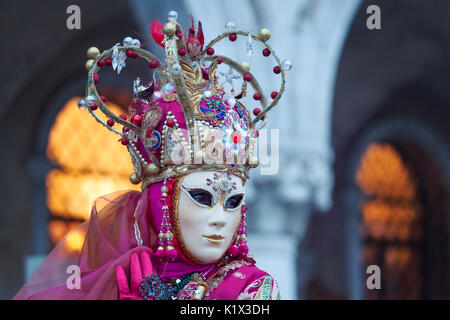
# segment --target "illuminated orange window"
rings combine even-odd
[[[367,290],[367,298],[394,299],[415,299],[420,298],[421,284],[420,276],[422,239],[423,235],[422,222],[422,214],[417,196],[417,187],[415,178],[396,149],[392,145],[384,143],[374,143],[369,145],[361,159],[356,176],[356,183],[365,195],[360,207],[362,222],[361,234],[364,240],[363,254],[362,258],[366,266],[374,264],[380,266],[382,275],[382,290]]]
[[[79,110],[77,104],[79,97],[75,97],[69,100],[57,116],[50,133],[47,149],[47,156],[58,168],[50,171],[46,176],[47,204],[52,215],[52,219],[48,226],[50,238],[54,244],[60,241],[68,231],[89,218],[93,201],[99,196],[121,190],[131,189],[139,190],[138,186],[131,184],[128,178],[133,169],[128,151],[119,141],[119,136],[103,127],[85,110]],[[68,241],[68,245],[74,250],[80,250],[83,243],[82,236],[74,234]],[[109,109],[117,114],[122,113],[121,109],[112,103],[108,103]],[[101,112],[97,113],[102,120],[106,121],[106,117]]]

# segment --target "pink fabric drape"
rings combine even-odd
[[[180,255],[173,261],[169,262],[165,261],[161,262],[153,254],[152,249],[159,231],[162,215],[162,211],[160,202],[162,182],[151,185],[142,192],[135,191],[119,192],[98,198],[93,205],[90,219],[71,231],[85,233],[85,241],[81,253],[70,251],[67,243],[68,235],[56,246],[21,290],[16,294],[15,299],[118,299],[118,293],[115,276],[115,268],[117,264],[129,270],[130,255],[135,252],[147,251],[150,255],[157,274],[164,278],[179,277],[183,274],[206,271],[212,264],[194,264],[184,260]],[[81,289],[69,289],[66,284],[70,275],[66,272],[69,265],[78,265],[81,272]]]

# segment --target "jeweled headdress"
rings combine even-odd
[[[176,12],[170,11],[168,22],[164,26],[158,21],[152,21],[151,30],[153,39],[165,49],[165,62],[160,61],[150,52],[142,48],[139,40],[128,37],[123,40],[123,44],[117,44],[110,49],[100,53],[96,47],[89,48],[86,66],[89,72],[85,99],[79,102],[80,109],[86,107],[96,120],[122,137],[121,142],[127,147],[132,159],[135,171],[130,177],[131,182],[137,184],[143,181],[143,189],[149,184],[170,177],[183,175],[190,172],[209,170],[232,173],[246,180],[249,176],[249,169],[258,166],[258,159],[255,153],[255,146],[259,129],[265,124],[267,112],[277,104],[284,91],[285,85],[285,70],[290,70],[291,64],[289,60],[281,62],[267,42],[270,38],[270,31],[262,28],[257,35],[244,31],[237,31],[233,22],[226,23],[227,30],[204,47],[204,40],[201,22],[195,29],[193,18],[187,36],[176,19]],[[135,96],[128,109],[129,114],[118,116],[109,110],[106,103],[106,98],[97,92],[96,85],[100,78],[98,73],[101,68],[111,65],[119,74],[125,64],[127,58],[134,59],[138,57],[146,59],[149,67],[154,70],[153,81],[146,83],[136,78],[133,87]],[[250,71],[248,63],[238,63],[223,55],[216,55],[213,46],[226,37],[232,42],[236,40],[238,35],[247,37],[247,50],[253,51],[252,40],[263,44],[262,54],[266,57],[272,56],[276,62],[272,72],[281,77],[280,89],[271,93],[272,100],[270,104],[257,81]],[[248,83],[254,88],[253,99],[258,100],[262,108],[253,108],[253,117],[238,99],[246,96]],[[225,84],[242,76],[243,82],[239,92],[225,90]],[[226,73],[217,72],[220,64],[228,64],[230,72]],[[106,123],[99,118],[96,113],[97,108],[109,118]],[[232,69],[240,73],[239,77],[232,74]],[[117,125],[123,126],[121,131],[116,129]],[[225,77],[225,83],[221,82]]]

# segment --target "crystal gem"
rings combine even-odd
[[[232,21],[228,21],[225,25],[226,30],[229,32],[234,31],[236,27],[236,24]]]
[[[176,64],[172,66],[171,69],[172,74],[179,75],[181,72],[181,66],[178,64]]]
[[[178,14],[177,12],[172,10],[172,12],[171,10],[168,14],[168,21],[171,22],[176,22],[177,20]]]
[[[223,102],[226,106],[230,108],[234,107],[234,106],[236,102],[235,98],[229,94],[225,94],[223,97]]]
[[[163,91],[172,91],[174,90],[174,86],[170,83],[168,83],[163,86]]]
[[[79,100],[78,103],[78,107],[80,110],[84,110],[86,107],[86,101],[82,99],[83,100]]]
[[[125,62],[126,56],[125,52],[121,51],[119,52],[118,48],[118,44],[117,44],[113,47],[112,62],[112,66],[114,70],[117,70],[117,72],[119,75],[121,70],[124,66],[125,68]]]
[[[87,96],[86,95],[85,101],[88,106],[93,106],[95,103],[95,97],[91,95]]]
[[[285,59],[282,63],[282,65],[284,69],[284,70],[288,71],[292,69],[293,64],[292,64],[291,60],[287,59]]]
[[[252,38],[251,33],[248,33],[248,37],[246,45],[246,48],[247,54],[249,58],[253,55],[253,51]]]

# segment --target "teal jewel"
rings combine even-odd
[[[201,111],[209,115],[215,115],[216,120],[217,119],[221,119],[225,116],[226,112],[226,110],[224,106],[220,104],[220,101],[216,99],[207,99],[209,100],[203,99],[206,103],[206,107],[202,106],[200,106]]]
[[[142,297],[147,298],[151,298],[157,300],[176,300],[178,292],[189,282],[191,278],[191,274],[184,275],[173,283],[169,283],[163,282],[161,278],[155,274],[148,275],[142,280],[140,288],[140,292]]]

